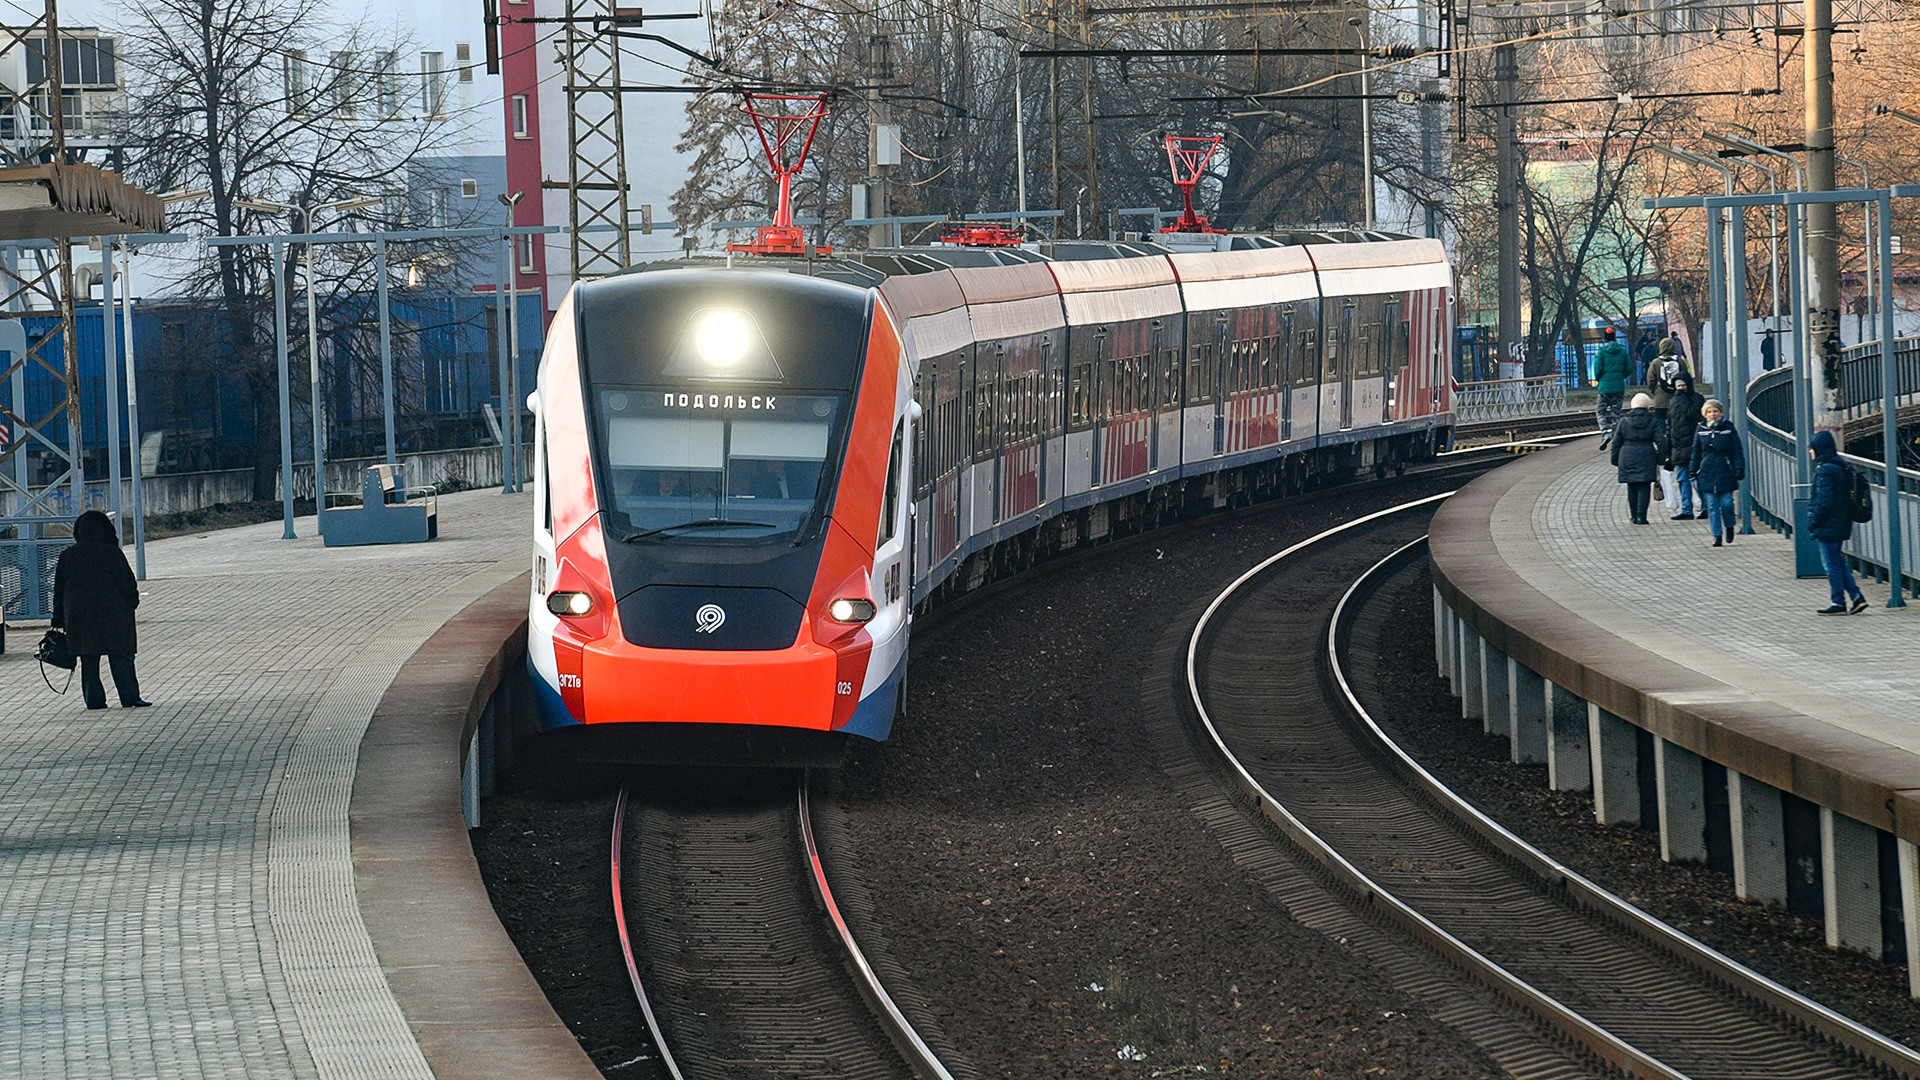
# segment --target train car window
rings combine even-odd
[[[896,425],[888,468],[884,499],[880,523],[879,543],[883,544],[893,539],[897,531],[897,518],[903,446],[903,423]]]
[[[1322,353],[1322,383],[1338,382],[1341,338],[1341,327],[1328,327]]]
[[[1190,405],[1207,403],[1212,400],[1210,381],[1207,375],[1207,367],[1211,357],[1211,345],[1194,344],[1189,347],[1189,361],[1187,366],[1185,383],[1186,389],[1185,401]]]
[[[1397,324],[1398,334],[1395,344],[1396,350],[1394,355],[1393,366],[1397,368],[1410,366],[1411,360],[1410,351],[1411,325],[1409,319],[1400,319]]]
[[[1375,351],[1375,339],[1378,331],[1377,325],[1362,321],[1357,328],[1357,340],[1354,347],[1355,365],[1355,375],[1363,377],[1377,374],[1377,359]]]
[[[1297,335],[1299,345],[1298,362],[1295,368],[1296,374],[1295,386],[1307,386],[1317,382],[1318,366],[1318,330],[1310,327]]]
[[[661,541],[714,539],[710,531],[685,527],[688,522],[718,521],[741,523],[724,534],[728,540],[758,541],[795,533],[824,497],[822,479],[842,402],[840,395],[778,395],[777,407],[753,408],[752,399],[723,400],[697,411],[679,406],[679,395],[608,388],[599,391],[600,434],[610,469],[609,510],[616,530]]]
[[[1164,409],[1175,409],[1179,407],[1181,397],[1180,368],[1180,358],[1178,350],[1168,348],[1161,353],[1161,404]]]

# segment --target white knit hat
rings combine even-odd
[[[1635,395],[1631,400],[1629,407],[1630,409],[1651,408],[1654,403],[1652,398],[1647,394],[1643,392]]]

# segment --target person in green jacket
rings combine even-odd
[[[1632,373],[1633,364],[1627,349],[1617,341],[1615,328],[1609,327],[1603,330],[1603,343],[1595,358],[1595,382],[1598,393],[1597,417],[1603,437],[1601,448],[1606,449],[1611,439],[1613,430],[1619,419],[1624,388]]]

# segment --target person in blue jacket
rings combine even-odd
[[[1702,408],[1702,422],[1694,434],[1691,451],[1691,470],[1702,501],[1701,516],[1707,518],[1713,537],[1713,548],[1732,543],[1734,535],[1734,495],[1745,473],[1744,451],[1735,428],[1724,419],[1724,406],[1717,399],[1708,399]]]
[[[1833,433],[1823,429],[1812,436],[1810,447],[1815,465],[1809,519],[1810,534],[1819,542],[1830,586],[1830,605],[1816,613],[1822,615],[1857,614],[1866,610],[1868,605],[1842,553],[1842,544],[1851,537],[1853,522],[1847,511],[1852,473],[1839,457]]]

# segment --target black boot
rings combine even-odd
[[[1716,534],[1711,546],[1717,548],[1722,546],[1722,539],[1720,535]]]
[[[1727,526],[1724,530],[1724,539],[1726,544],[1731,545],[1734,541],[1734,530],[1731,526]]]

